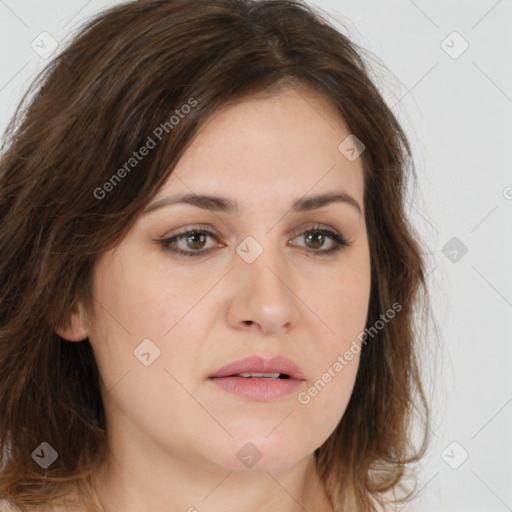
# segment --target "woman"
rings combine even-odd
[[[409,464],[420,459],[427,445],[427,433],[415,447],[410,432],[414,408],[424,409],[424,426],[429,418],[418,368],[414,316],[426,289],[420,244],[404,214],[406,179],[414,174],[407,137],[370,79],[359,48],[300,0],[145,0],[125,3],[102,13],[88,23],[41,76],[25,112],[20,108],[9,127],[0,165],[0,440],[3,453],[0,496],[19,510],[43,510],[158,511],[162,510],[375,511],[399,500]]]

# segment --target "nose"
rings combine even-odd
[[[296,286],[291,269],[287,264],[282,248],[276,247],[265,247],[259,256],[253,261],[238,254],[235,257],[234,270],[230,272],[232,293],[230,294],[228,310],[228,321],[233,328],[251,331],[259,331],[265,334],[282,334],[291,329],[298,323],[300,316],[299,306],[301,302],[297,294]]]

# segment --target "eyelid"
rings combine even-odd
[[[188,225],[174,230],[161,237],[162,240],[173,238],[177,236],[183,235],[190,231],[202,231],[209,232],[216,237],[220,236],[216,232],[215,228],[209,225],[203,224],[193,224],[189,226]]]
[[[333,227],[329,225],[318,222],[311,221],[309,222],[305,222],[301,224],[293,230],[294,236],[297,236],[301,234],[306,231],[315,230],[322,230],[322,229],[335,232],[336,233],[341,233],[338,229]]]
[[[178,236],[183,235],[190,231],[203,231],[208,232],[213,236],[217,238],[219,237],[218,231],[210,225],[204,224],[193,224],[191,225],[178,228],[166,234],[159,239],[164,240]],[[342,231],[329,225],[313,221],[303,223],[292,231],[292,239],[303,233],[304,231],[325,229],[339,234],[343,237]]]

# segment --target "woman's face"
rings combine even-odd
[[[358,352],[340,368],[339,357],[349,350],[365,326],[370,290],[370,259],[363,207],[364,180],[361,158],[348,158],[338,149],[349,133],[325,99],[292,91],[270,98],[254,97],[219,111],[202,129],[156,197],[116,249],[103,254],[96,263],[93,277],[94,311],[89,314],[88,334],[100,372],[112,451],[132,457],[159,457],[234,470],[278,471],[289,467],[313,452],[327,439],[342,418],[354,385],[358,364]],[[343,193],[349,201],[307,202],[309,197]],[[233,376],[243,372],[282,373],[295,378]],[[182,195],[212,196],[225,199],[176,202],[172,199]],[[224,366],[248,358],[262,358],[233,366],[219,373]],[[334,237],[343,237],[349,245],[338,245]],[[289,360],[267,363],[273,357]],[[199,233],[184,235],[193,228]]]

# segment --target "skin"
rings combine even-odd
[[[72,342],[90,338],[101,376],[111,452],[108,462],[96,475],[97,499],[104,511],[217,511],[262,510],[283,512],[332,510],[315,468],[313,453],[330,436],[342,418],[352,391],[358,367],[358,354],[306,405],[299,403],[296,392],[271,402],[260,402],[230,394],[208,381],[208,376],[232,361],[253,355],[288,357],[302,369],[307,380],[298,391],[305,391],[324,374],[364,328],[370,293],[370,261],[363,206],[364,183],[361,157],[350,162],[337,148],[350,133],[329,102],[313,92],[290,89],[274,96],[254,96],[222,109],[204,125],[153,202],[170,195],[193,192],[227,197],[240,204],[241,213],[215,212],[184,204],[163,207],[140,216],[118,247],[103,254],[95,264],[93,282],[95,309],[86,313],[81,307],[68,328],[57,333]],[[200,223],[219,237],[179,242],[179,248],[192,252],[214,247],[210,253],[195,258],[171,254],[157,240],[183,232]],[[291,201],[309,195],[334,191],[343,191],[359,203],[362,213],[348,203],[333,203],[311,212],[290,213]],[[309,241],[306,231],[316,223],[342,234],[351,244],[327,256],[318,253],[335,245],[330,239]],[[160,349],[160,356],[147,367],[132,352],[148,337]],[[235,250],[247,236],[253,237],[264,250],[256,260],[248,264]],[[251,469],[237,459],[237,452],[250,441],[263,456]]]

